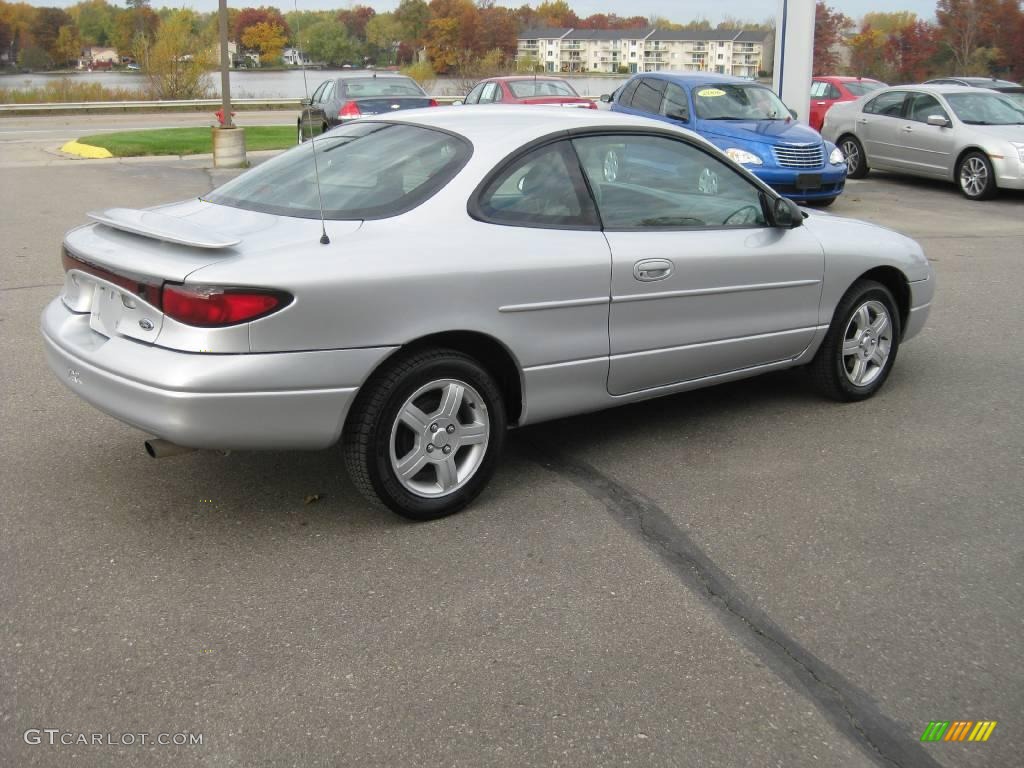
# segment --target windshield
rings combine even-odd
[[[314,144],[325,218],[335,220],[384,218],[405,212],[424,202],[455,176],[472,154],[471,145],[465,139],[440,131],[412,125],[365,121],[354,121],[280,155],[225,184],[205,197],[206,202],[291,217],[318,218],[320,214],[314,159]]]
[[[520,98],[563,96],[575,97],[579,94],[567,83],[559,80],[554,81],[548,80],[518,80],[509,82],[509,86],[515,97]]]
[[[394,77],[380,78],[348,79],[343,81],[346,96],[353,99],[382,97],[411,97],[426,98],[425,92],[411,79]]]
[[[882,82],[870,80],[861,80],[854,82],[845,82],[844,85],[848,91],[854,95],[859,97],[886,86]]]
[[[1024,109],[1016,105],[1004,96],[993,93],[980,92],[974,93],[960,93],[944,94],[945,98],[959,119],[966,124],[987,125],[1001,125],[1024,124]]]
[[[1003,92],[1002,96],[1012,102],[1016,107],[1024,109],[1024,91],[1016,91],[1014,92]]]
[[[790,113],[782,101],[769,89],[759,85],[731,84],[700,85],[693,90],[697,117],[708,120],[777,120],[790,119]]]

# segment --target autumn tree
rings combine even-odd
[[[842,42],[845,35],[852,27],[852,22],[849,18],[839,11],[826,5],[822,0],[818,0],[816,6],[813,60],[813,71],[817,74],[828,74],[834,72],[838,65],[838,57],[834,49]]]
[[[367,43],[376,49],[385,52],[388,63],[397,63],[397,53],[402,41],[404,32],[403,26],[394,13],[376,14],[367,24],[365,31]]]
[[[431,17],[431,12],[426,0],[401,0],[393,15],[403,28],[402,40],[415,47],[421,46],[426,37],[427,30]]]
[[[145,35],[137,37],[134,53],[148,79],[150,96],[155,99],[166,100],[195,99],[207,97],[211,89],[208,72],[214,67],[214,54],[195,34],[192,27],[192,17],[184,11],[173,11],[159,27],[152,42]]]
[[[576,27],[581,25],[578,17],[565,0],[545,0],[536,7],[537,20],[541,25],[555,27]]]
[[[71,24],[60,27],[54,47],[53,57],[55,62],[61,65],[76,64],[82,49],[82,43],[77,27]]]
[[[354,61],[359,54],[356,43],[349,35],[345,26],[335,18],[318,22],[303,32],[302,36],[305,40],[305,49],[313,61],[333,66],[337,66]]]
[[[54,61],[59,59],[56,49],[56,44],[60,28],[72,23],[69,15],[63,9],[52,7],[45,7],[37,9],[31,25],[31,32],[36,45],[47,53]]]
[[[260,22],[246,28],[241,39],[241,43],[246,49],[258,51],[261,57],[260,62],[279,60],[287,40],[283,28],[279,25],[266,22]]]
[[[110,42],[123,55],[131,54],[139,45],[151,43],[160,25],[160,17],[147,5],[120,12],[115,18],[113,35]]]
[[[112,38],[114,30],[115,16],[118,11],[104,0],[83,0],[67,9],[69,15],[77,27],[83,44],[88,45],[108,45]]]
[[[357,5],[352,8],[339,11],[337,14],[337,18],[346,28],[351,36],[361,41],[366,41],[366,28],[370,20],[376,15],[376,11],[372,8],[364,5]]]
[[[242,40],[247,28],[263,23],[277,26],[281,28],[286,40],[291,39],[292,34],[287,22],[278,9],[273,7],[262,6],[257,8],[250,7],[241,9],[235,18],[233,29],[233,39],[244,46]]]

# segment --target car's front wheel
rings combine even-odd
[[[813,382],[824,395],[839,401],[856,401],[871,397],[880,389],[889,375],[896,358],[901,334],[901,319],[891,292],[882,284],[869,280],[857,280],[840,300],[824,340],[809,368]]]
[[[304,133],[301,121],[296,124],[298,125],[297,134],[297,144],[301,144],[304,143],[305,139]]]
[[[432,520],[452,514],[469,504],[486,486],[497,465],[505,438],[506,416],[501,392],[490,373],[474,359],[456,350],[440,349],[402,354],[379,371],[363,386],[348,418],[343,438],[345,462],[354,485],[368,498],[381,501],[399,515],[414,520]]]
[[[846,159],[847,167],[847,177],[853,179],[862,179],[868,174],[869,168],[863,146],[858,139],[852,136],[845,136],[839,141],[839,146]]]
[[[990,198],[996,194],[997,190],[993,169],[990,161],[984,153],[974,151],[967,154],[960,160],[957,171],[957,177],[960,189],[965,196],[972,200],[982,200]]]

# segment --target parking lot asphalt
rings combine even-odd
[[[340,452],[196,454],[154,461],[143,453],[142,434],[86,406],[48,372],[37,328],[40,310],[60,290],[60,236],[96,207],[154,204],[201,194],[228,174],[172,164],[68,164],[0,167],[0,360],[0,500],[0,724],[0,766],[533,766],[1009,766],[1024,750],[1022,632],[1024,440],[1020,391],[1024,342],[1017,332],[1024,274],[1024,196],[969,203],[950,186],[878,175],[852,184],[830,212],[873,221],[919,238],[937,271],[938,295],[925,333],[904,347],[887,386],[872,401],[844,406],[818,399],[797,370],[515,431],[494,483],[466,513],[415,526],[363,503],[341,471]],[[203,734],[201,746],[54,745],[25,743],[26,729],[59,729],[61,734]],[[989,742],[921,744],[920,735],[930,720],[997,720]]]

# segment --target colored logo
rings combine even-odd
[[[922,742],[954,741],[961,742],[965,741],[978,742],[988,741],[998,721],[930,721],[920,738]]]

